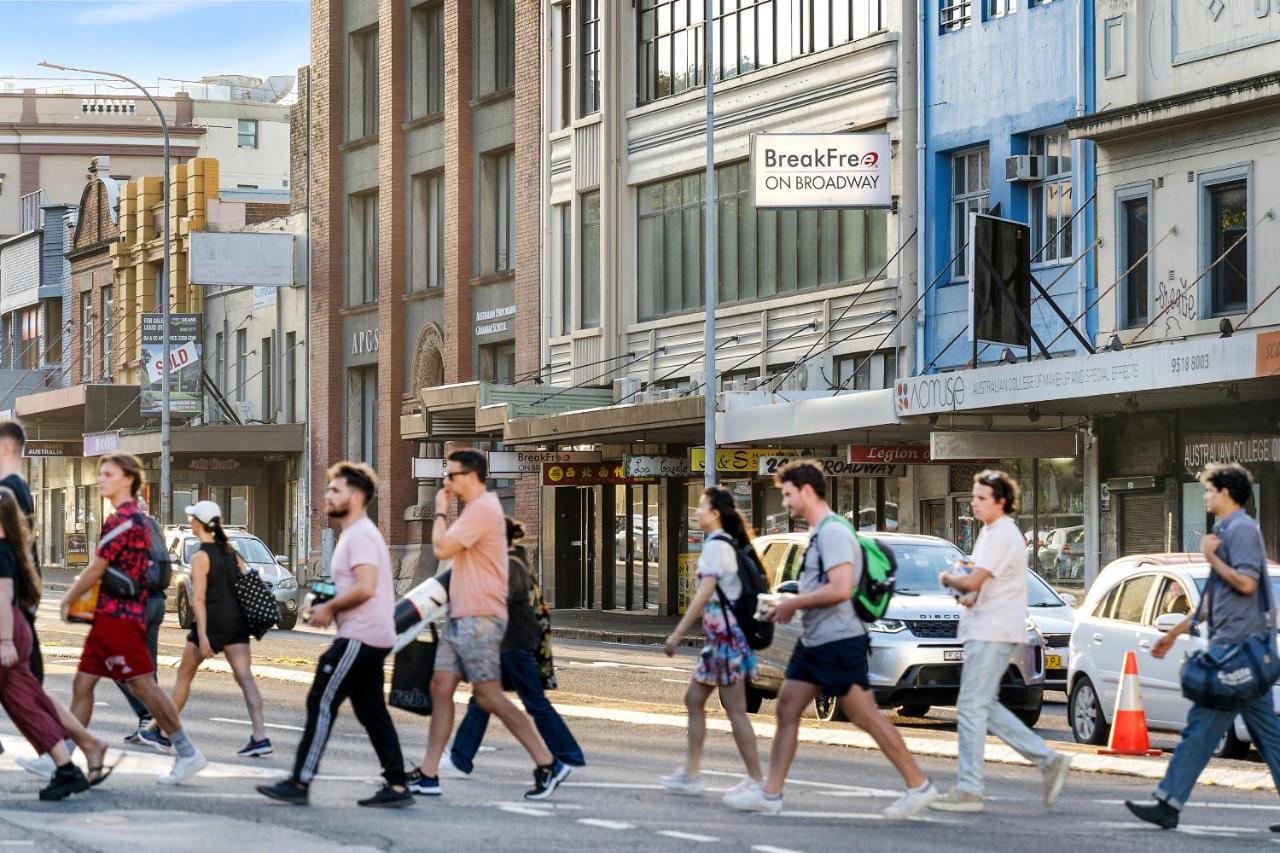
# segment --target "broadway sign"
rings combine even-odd
[[[837,457],[810,457],[806,460],[821,466],[828,477],[904,477],[907,471],[904,465],[869,464],[853,462]],[[785,464],[796,461],[796,457],[776,456],[760,457],[758,471],[760,475],[774,476]]]
[[[890,163],[890,142],[888,134],[770,134],[758,133],[751,136],[752,199],[755,208],[886,208],[892,206]]]

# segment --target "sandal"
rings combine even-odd
[[[115,762],[108,766],[99,765],[95,767],[88,767],[89,783],[91,787],[95,787],[103,783],[111,776],[113,771],[120,763],[125,756],[120,756]]]

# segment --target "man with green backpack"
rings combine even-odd
[[[898,731],[879,711],[869,681],[869,639],[859,612],[882,613],[892,589],[892,562],[877,548],[875,572],[864,557],[864,548],[852,527],[832,511],[825,499],[826,483],[824,471],[812,462],[797,460],[780,469],[774,480],[782,491],[783,502],[791,516],[805,520],[813,532],[799,579],[799,595],[782,599],[767,617],[775,623],[785,623],[802,610],[803,634],[793,654],[777,702],[777,726],[773,742],[768,776],[762,786],[729,794],[723,802],[739,810],[780,813],[784,782],[796,751],[800,718],[805,708],[821,693],[837,698],[849,719],[869,733],[903,778],[908,790],[883,811],[886,818],[902,819],[922,812],[939,793],[918,766]]]

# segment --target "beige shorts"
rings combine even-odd
[[[501,648],[508,620],[495,617],[460,617],[450,619],[440,637],[434,669],[452,672],[473,684],[501,679]]]

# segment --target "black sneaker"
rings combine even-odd
[[[558,760],[551,765],[537,767],[534,772],[534,786],[525,793],[525,798],[531,800],[541,800],[549,798],[560,784],[569,776],[573,769]]]
[[[55,801],[64,799],[74,793],[79,793],[89,790],[90,783],[81,770],[74,764],[69,763],[57,768],[50,780],[50,784],[39,792],[39,799],[43,801]]]
[[[308,805],[309,799],[309,789],[291,779],[285,779],[271,785],[260,785],[256,787],[259,792],[271,799],[295,805]]]
[[[356,801],[358,805],[364,807],[399,808],[403,808],[413,804],[413,796],[407,789],[398,791],[389,784],[385,784],[375,792],[374,796]]]
[[[1158,800],[1151,802],[1138,802],[1126,800],[1125,804],[1129,811],[1138,818],[1167,830],[1176,828],[1179,821],[1179,811],[1166,803]]]

